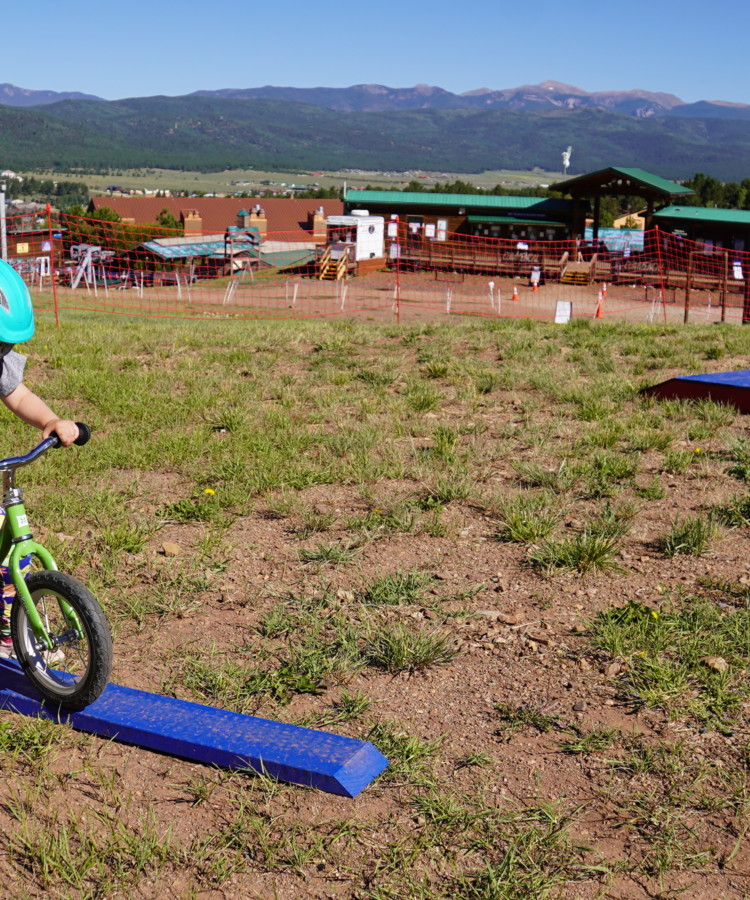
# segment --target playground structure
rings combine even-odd
[[[71,273],[70,286],[72,290],[77,289],[83,278],[87,288],[96,281],[98,267],[100,274],[100,279],[103,283],[107,277],[105,273],[105,265],[108,260],[114,257],[115,253],[111,250],[105,250],[99,246],[82,244],[71,247],[71,259],[77,262],[77,266]]]

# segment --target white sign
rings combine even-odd
[[[734,279],[739,280],[744,280],[742,264],[740,261],[733,261],[733,275]]]
[[[557,301],[554,322],[557,324],[566,324],[570,322],[572,315],[572,301]]]

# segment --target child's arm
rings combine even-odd
[[[71,445],[79,435],[78,427],[73,421],[59,419],[51,409],[34,393],[21,383],[9,394],[0,398],[7,408],[19,418],[26,423],[42,430],[44,439],[55,431],[64,447]]]

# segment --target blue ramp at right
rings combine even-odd
[[[706,399],[734,407],[741,413],[750,414],[750,368],[728,372],[703,374],[676,377],[642,390],[641,394],[659,399],[678,399],[697,400]]]

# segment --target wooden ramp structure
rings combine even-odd
[[[671,399],[698,400],[707,399],[736,408],[741,413],[750,414],[750,368],[736,371],[676,377],[642,390],[641,394],[659,399]]]

